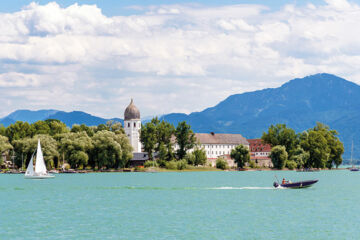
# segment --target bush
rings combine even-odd
[[[168,161],[170,162],[166,162],[165,167],[166,169],[175,170],[177,169],[177,162],[175,161]]]
[[[194,165],[195,163],[195,155],[192,153],[187,153],[185,157],[185,160],[186,158],[188,164],[190,165]]]
[[[228,165],[226,161],[222,158],[218,158],[216,161],[216,168],[224,170],[228,168]]]
[[[286,167],[291,170],[295,169],[297,167],[297,163],[295,161],[291,160],[290,160],[286,162]]]
[[[166,166],[167,161],[165,160],[157,160],[157,165],[161,168],[165,168]]]
[[[187,168],[187,160],[183,159],[184,160],[174,161],[170,161],[166,162],[166,164],[165,165],[166,169],[175,170],[183,170]]]
[[[254,161],[250,161],[249,163],[249,167],[252,168],[256,168],[256,163]]]
[[[187,168],[187,160],[184,159],[177,162],[177,169],[179,170],[183,170]]]
[[[151,161],[149,160],[145,162],[144,165],[145,168],[153,167],[157,167],[158,165],[156,161]]]

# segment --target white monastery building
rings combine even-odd
[[[140,134],[141,124],[140,112],[133,102],[132,98],[131,101],[127,108],[125,109],[124,116],[124,127],[125,133],[128,137],[131,144],[133,148],[133,152],[141,152]]]
[[[207,158],[210,159],[217,159],[219,156],[230,155],[232,149],[241,144],[248,148],[249,148],[249,144],[247,140],[240,134],[216,134],[213,132],[209,133],[195,133],[195,136],[201,148],[203,148],[206,152]]]

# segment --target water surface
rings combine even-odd
[[[56,175],[56,179],[38,180],[24,179],[22,175],[12,175],[0,174],[0,239],[360,239],[360,172],[352,172],[345,170],[298,173],[293,171],[221,172],[122,173],[64,174]],[[294,180],[320,179],[318,183],[309,189],[291,190],[287,189],[279,190],[272,187],[275,173],[280,178],[284,177]]]

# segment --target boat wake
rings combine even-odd
[[[122,189],[129,190],[266,190],[275,189],[272,187],[226,187],[228,186],[220,187],[162,187],[142,186],[113,186],[111,187],[96,187],[96,189],[107,190],[118,190]]]
[[[213,188],[208,188],[206,189],[213,190],[266,190],[275,189],[272,187],[215,187]]]

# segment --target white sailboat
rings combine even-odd
[[[40,143],[40,140],[38,140],[38,144],[36,154],[36,160],[35,167],[34,169],[33,163],[34,153],[32,156],[26,171],[24,177],[28,179],[37,179],[54,178],[55,176],[48,173],[46,167],[43,156]]]
[[[353,141],[352,141],[351,156],[350,163],[352,166],[350,169],[350,171],[359,171],[360,169],[359,168],[354,166],[352,163],[353,149]]]

